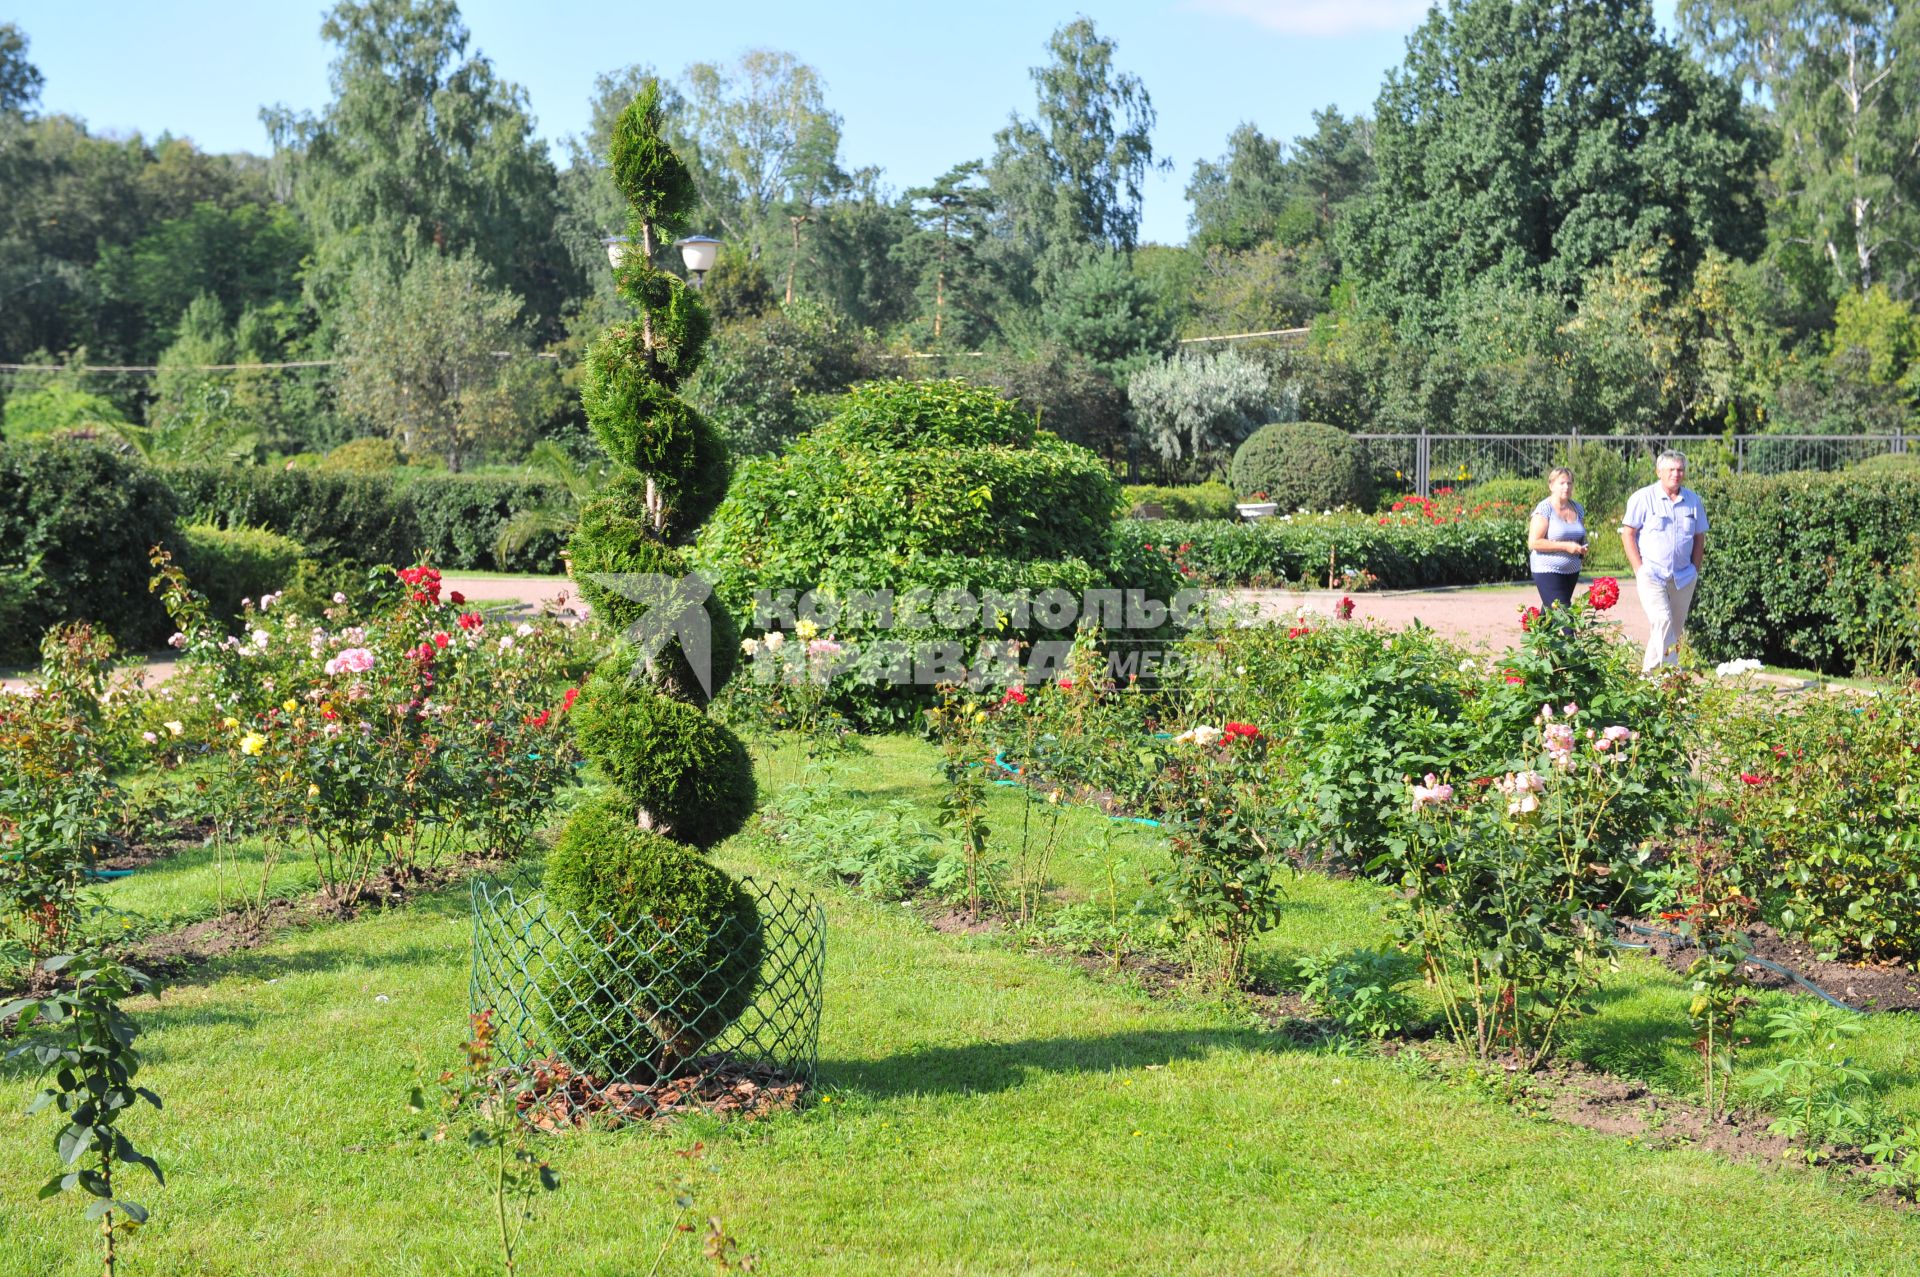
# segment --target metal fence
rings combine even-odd
[[[1580,458],[1598,448],[1621,458],[1631,473],[1652,481],[1654,458],[1670,448],[1687,454],[1693,474],[1721,472],[1771,474],[1800,470],[1835,470],[1878,455],[1907,453],[1910,442],[1903,433],[1867,435],[1796,435],[1774,434],[1716,435],[1643,434],[1639,435],[1542,434],[1523,435],[1423,434],[1356,434],[1366,446],[1369,465],[1379,478],[1397,480],[1422,496],[1431,496],[1433,488],[1503,477],[1542,478],[1553,465],[1568,465],[1578,471]]]
[[[497,883],[477,879],[472,887],[474,938],[470,1010],[493,1015],[502,1058],[523,1117],[542,1129],[649,1119],[690,1109],[751,1114],[793,1104],[813,1080],[817,1061],[826,925],[824,909],[812,895],[744,877],[738,881],[751,910],[708,931],[690,922],[664,928],[644,916],[624,930],[606,919],[583,920],[549,905],[542,890],[528,881]]]

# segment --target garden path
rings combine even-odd
[[[1341,597],[1353,597],[1355,619],[1376,621],[1396,630],[1417,619],[1449,640],[1498,652],[1517,645],[1522,633],[1517,619],[1523,607],[1539,604],[1539,596],[1531,584],[1369,592],[1347,595],[1340,591],[1246,590],[1235,592],[1235,597],[1253,604],[1261,618],[1276,619],[1292,616],[1301,605],[1321,616],[1332,616]],[[1620,601],[1611,612],[1631,640],[1644,645],[1649,633],[1648,623],[1630,579],[1621,581]]]
[[[1390,628],[1400,628],[1417,619],[1446,638],[1495,652],[1516,646],[1521,634],[1517,618],[1522,607],[1539,602],[1534,587],[1517,585],[1355,593],[1355,619],[1376,621]],[[458,591],[475,604],[517,602],[531,607],[562,598],[561,611],[584,616],[588,606],[576,596],[571,580],[561,576],[446,575],[441,579],[445,592]],[[1313,614],[1330,617],[1343,594],[1339,591],[1249,590],[1228,591],[1231,598],[1252,604],[1263,619],[1282,619],[1304,606]],[[1613,613],[1630,639],[1644,644],[1649,626],[1630,581],[1623,581],[1620,600]],[[172,657],[157,654],[146,661],[150,683],[163,682],[173,671]],[[0,690],[24,690],[24,678],[0,678]]]

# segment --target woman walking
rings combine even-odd
[[[1530,569],[1544,608],[1558,604],[1569,606],[1589,547],[1583,507],[1572,500],[1573,474],[1566,467],[1554,467],[1548,475],[1550,495],[1532,511],[1528,542]]]

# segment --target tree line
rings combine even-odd
[[[78,119],[38,111],[43,84],[24,31],[0,25],[0,364],[8,435],[104,428],[151,455],[260,457],[322,452],[364,434],[390,435],[420,463],[516,462],[540,442],[588,455],[570,381],[585,341],[619,310],[601,242],[625,222],[605,164],[614,119],[645,81],[660,83],[670,137],[694,176],[707,229],[726,243],[703,286],[718,323],[713,355],[689,389],[743,451],[768,451],[821,418],[833,396],[868,376],[963,372],[1036,403],[1049,427],[1108,454],[1200,474],[1258,424],[1297,416],[1375,430],[1890,430],[1907,426],[1919,401],[1920,9],[1890,0],[1683,0],[1675,39],[1657,29],[1649,0],[1450,0],[1415,29],[1368,115],[1315,112],[1309,133],[1283,140],[1245,122],[1190,172],[1187,243],[1140,243],[1142,184],[1169,163],[1153,149],[1153,97],[1089,18],[1060,25],[1032,70],[1033,94],[977,154],[904,191],[842,157],[841,120],[816,69],[773,49],[681,70],[624,65],[597,78],[587,131],[551,147],[534,136],[529,99],[477,50],[453,0],[342,0],[320,28],[333,49],[330,101],[315,114],[265,107],[269,154],[207,154],[184,138],[95,135]],[[1178,347],[1180,337],[1308,328],[1305,342]],[[80,375],[79,365],[157,365],[157,374]]]

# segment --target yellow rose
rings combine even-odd
[[[239,724],[238,720],[233,717],[228,717],[223,720],[223,727],[230,729],[234,729],[238,728]]]
[[[282,705],[282,709],[290,715],[298,710],[298,702],[292,698],[287,698]]]
[[[266,737],[256,732],[248,732],[240,742],[240,748],[243,754],[254,756],[260,755],[266,743]]]
[[[310,800],[318,797],[320,793],[320,789],[316,783],[310,783],[308,788],[307,795]]]
[[[810,618],[799,620],[795,627],[795,636],[803,641],[810,641],[818,635],[819,631],[817,624]]]

